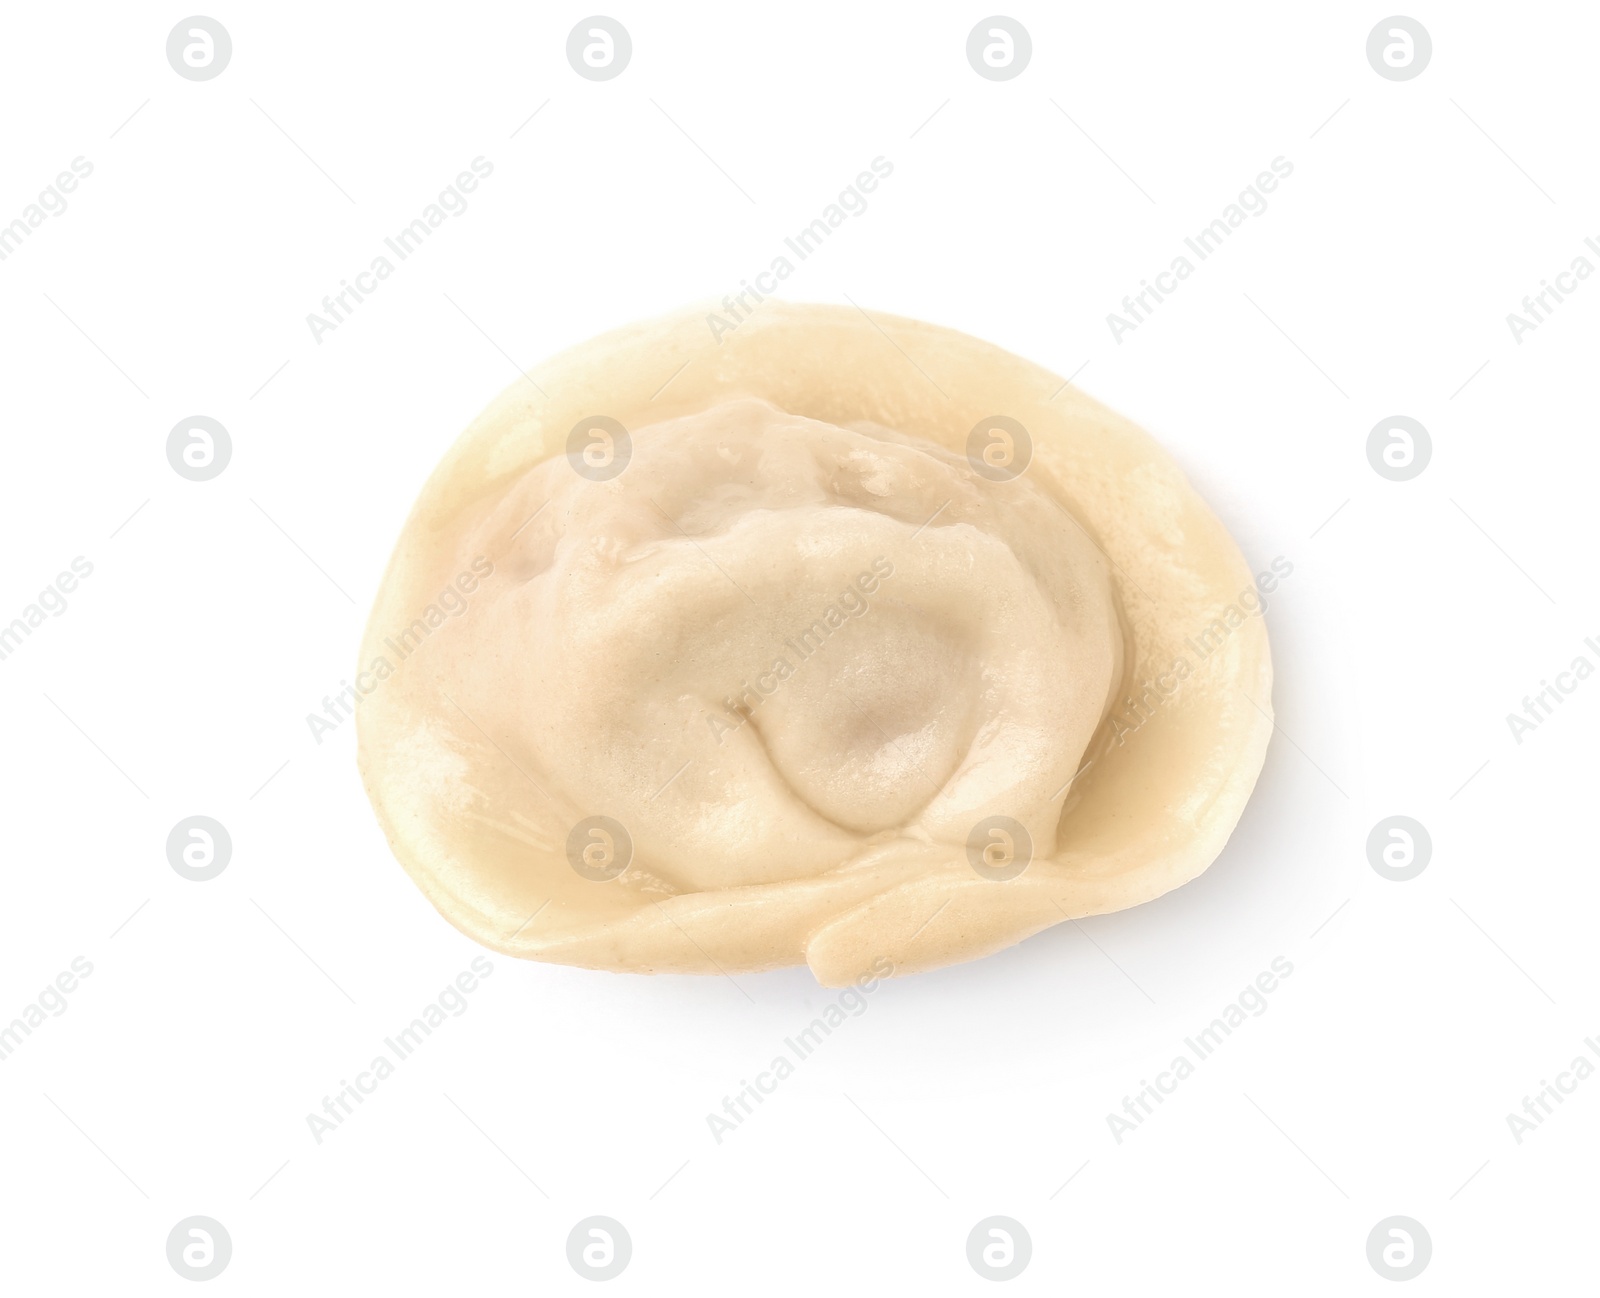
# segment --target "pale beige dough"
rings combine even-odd
[[[553,360],[517,382],[470,427],[428,482],[391,559],[361,651],[389,669],[358,710],[362,773],[396,855],[448,919],[485,945],[514,955],[626,971],[735,972],[807,961],[823,984],[841,985],[885,958],[901,973],[981,956],[1058,921],[1146,901],[1200,873],[1222,848],[1258,775],[1270,729],[1270,665],[1262,619],[1247,619],[1178,682],[1171,666],[1253,579],[1224,529],[1149,437],[1034,366],[952,331],[843,308],[770,304],[716,344],[698,313],[619,330]],[[969,432],[998,414],[1022,423],[1033,449],[1026,471],[1006,482],[978,474],[968,459]],[[602,414],[629,430],[615,476],[567,455],[573,425]],[[399,659],[395,640],[453,584],[467,604]],[[1109,714],[1158,675],[1177,685],[1131,730]],[[1031,843],[1022,872],[1003,880],[973,864],[1007,860],[1015,842]],[[617,878],[589,878],[573,864],[620,866]]]

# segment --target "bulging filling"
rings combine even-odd
[[[877,426],[832,426],[741,397],[694,415],[631,431],[621,454],[557,456],[530,469],[483,522],[471,544],[499,548],[515,537],[475,609],[475,635],[452,674],[497,719],[496,746],[530,776],[525,789],[541,823],[607,816],[626,828],[639,874],[677,892],[716,890],[824,875],[895,839],[964,852],[975,830],[994,816],[1020,824],[1036,858],[1053,854],[1063,798],[1122,676],[1123,644],[1106,558],[1068,510],[1027,478],[993,482],[948,449]],[[463,750],[479,739],[462,713]]]

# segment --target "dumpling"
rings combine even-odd
[[[1120,909],[1157,896],[1199,874],[1221,850],[1255,784],[1270,733],[1270,663],[1263,620],[1238,611],[1253,578],[1227,532],[1150,437],[1035,366],[953,331],[847,308],[770,304],[713,343],[699,313],[629,327],[561,355],[509,389],[469,427],[427,483],[397,544],[367,628],[361,666],[384,677],[358,710],[361,771],[394,853],[447,919],[484,945],[521,957],[633,972],[737,972],[805,962],[830,987],[889,966],[898,974],[979,957],[1068,918]]]

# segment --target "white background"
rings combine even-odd
[[[583,81],[565,61],[578,7],[224,5],[233,61],[215,81],[182,80],[163,53],[179,9],[132,5],[10,7],[0,48],[0,221],[11,221],[78,155],[94,174],[0,266],[0,621],[15,617],[78,554],[95,572],[0,668],[7,853],[0,931],[0,1023],[82,955],[95,971],[1,1067],[0,1285],[13,1294],[189,1293],[164,1256],[173,1223],[199,1213],[226,1225],[234,1253],[214,1292],[581,1293],[564,1240],[591,1213],[624,1222],[635,1251],[615,1293],[987,1292],[964,1252],[974,1222],[1011,1215],[1034,1240],[1017,1292],[1339,1294],[1387,1291],[1364,1253],[1372,1225],[1395,1213],[1423,1222],[1435,1250],[1415,1292],[1505,1294],[1591,1285],[1600,1078],[1588,1081],[1519,1146],[1505,1120],[1596,1033],[1593,679],[1519,746],[1504,719],[1600,633],[1591,577],[1598,283],[1591,280],[1518,345],[1504,317],[1600,235],[1593,136],[1600,15],[1579,4],[1417,8],[1435,49],[1420,78],[1391,83],[1368,66],[1365,39],[1385,9],[1352,5],[1021,5],[1033,62],[1011,82],[982,80],[964,57],[974,5],[636,5],[607,10],[631,31],[633,62],[612,82]],[[989,960],[890,983],[720,1147],[705,1120],[829,1000],[803,968],[740,979],[618,976],[505,960],[449,1024],[320,1146],[305,1119],[478,953],[431,909],[390,856],[358,782],[351,725],[315,744],[304,718],[354,670],[358,636],[389,549],[427,471],[514,370],[612,327],[735,290],[877,155],[895,172],[783,291],[951,325],[1054,368],[1147,427],[1175,452],[1252,560],[1295,565],[1270,607],[1279,731],[1239,831],[1203,878],[1147,907],[1051,930]],[[1104,318],[1279,155],[1294,175],[1143,327],[1115,342]],[[305,318],[478,155],[495,170],[454,218],[333,333],[314,343]],[[1295,970],[1255,1017],[1120,1146],[1105,1120],[1278,955]],[[193,813],[227,825],[235,854],[214,882],[186,882],[166,862],[167,831]],[[1393,413],[1422,420],[1435,452],[1420,478],[1393,484],[1366,463],[1367,431]],[[186,482],[165,461],[167,431],[193,413],[221,420],[235,449],[220,478]],[[1392,813],[1427,825],[1434,858],[1414,882],[1383,880],[1366,861],[1367,832]]]

